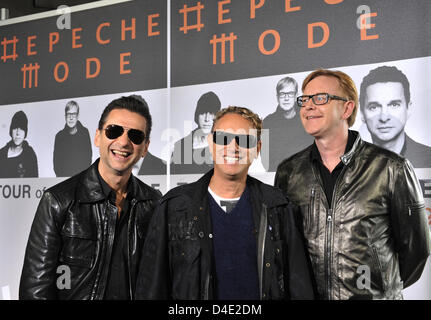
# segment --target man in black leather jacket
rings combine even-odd
[[[277,169],[275,185],[284,190],[293,202],[300,207],[305,235],[320,299],[402,299],[402,290],[419,279],[430,252],[430,236],[425,211],[425,205],[420,186],[410,162],[395,153],[363,141],[356,131],[347,130],[354,123],[357,110],[358,97],[356,87],[351,78],[341,71],[318,70],[305,77],[302,87],[304,95],[297,98],[301,119],[306,131],[315,138],[314,144],[282,162]]]
[[[112,101],[103,111],[94,141],[100,152],[100,158],[85,171],[47,190],[40,201],[30,233],[26,250],[19,291],[19,299],[133,299],[140,256],[148,225],[154,209],[161,194],[130,174],[134,164],[147,153],[152,122],[147,103],[139,96],[128,96]]]
[[[261,149],[260,136],[263,122],[247,108],[229,107],[217,113],[208,141],[214,162],[214,168],[196,182],[175,188],[166,194],[151,221],[139,272],[136,295],[137,299],[283,299],[313,299],[313,294],[310,272],[302,239],[295,222],[294,208],[281,191],[247,175],[248,168]]]

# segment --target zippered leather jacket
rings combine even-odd
[[[292,201],[300,207],[306,241],[317,285],[319,299],[402,299],[402,290],[419,279],[430,252],[430,237],[425,210],[425,206],[420,186],[410,162],[394,153],[363,141],[357,132],[353,132],[356,138],[352,149],[342,156],[341,160],[345,166],[337,179],[334,189],[331,209],[329,209],[318,168],[311,161],[311,146],[284,161],[279,165],[274,184],[284,190]]]
[[[213,173],[213,169],[196,182],[173,189],[163,197],[150,225],[140,268],[136,292],[136,299],[172,299],[197,300],[217,299],[215,268],[212,238],[212,228],[208,196],[208,186]],[[303,240],[296,226],[292,205],[281,191],[248,176],[247,183],[250,193],[257,247],[258,274],[261,299],[314,299],[312,279]]]
[[[109,202],[103,192],[97,170],[99,159],[90,168],[71,178],[56,185],[45,192],[39,204],[31,229],[26,250],[20,285],[19,294],[20,299],[103,299],[106,287],[118,214],[117,208]],[[133,300],[141,251],[147,228],[155,206],[161,196],[159,192],[148,186],[132,175],[130,179],[133,197],[130,203],[130,209],[127,229],[128,253],[127,257],[129,290],[129,295]],[[66,284],[68,275],[70,275],[70,286]],[[68,266],[70,272],[66,272]]]

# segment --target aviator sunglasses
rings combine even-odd
[[[256,136],[252,135],[242,134],[234,134],[222,131],[217,131],[213,132],[213,142],[218,145],[225,146],[229,145],[234,138],[235,140],[237,145],[242,148],[246,148],[248,149],[256,147],[257,143],[258,140]]]
[[[131,142],[137,145],[141,144],[145,139],[145,133],[140,130],[136,129],[127,128],[119,125],[112,124],[107,126],[104,130],[107,138],[112,140],[117,138],[121,136],[124,132],[126,129],[128,137]]]

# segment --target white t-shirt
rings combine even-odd
[[[210,187],[208,187],[208,191],[216,202],[220,207],[224,211],[228,213],[233,209],[238,201],[239,201],[240,197],[234,198],[224,198],[220,197],[212,191]]]

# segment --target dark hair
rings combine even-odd
[[[23,111],[19,111],[15,113],[12,118],[9,133],[12,138],[12,130],[18,128],[22,129],[25,133],[25,137],[26,139],[28,128],[28,120],[26,115]]]
[[[126,97],[124,96],[113,101],[108,104],[103,111],[103,112],[99,121],[98,129],[102,130],[108,116],[111,111],[118,109],[124,109],[129,111],[134,112],[142,116],[146,119],[146,131],[145,133],[147,142],[150,137],[150,135],[152,124],[152,119],[150,114],[148,105],[144,98],[138,95],[131,95]]]
[[[365,106],[365,101],[366,91],[367,87],[376,83],[398,82],[402,84],[404,91],[404,96],[406,100],[407,106],[410,101],[410,87],[409,82],[405,74],[395,67],[393,66],[382,66],[377,68],[370,71],[367,76],[363,78],[360,88],[360,107],[362,111]]]
[[[210,91],[202,95],[199,99],[196,106],[194,120],[196,124],[199,124],[198,119],[198,118],[200,114],[211,113],[215,115],[221,108],[221,103],[218,97],[214,92]]]
[[[77,112],[79,115],[79,106],[77,102],[72,100],[68,102],[67,103],[65,107],[65,114],[71,109],[69,108],[75,107],[77,108]]]

